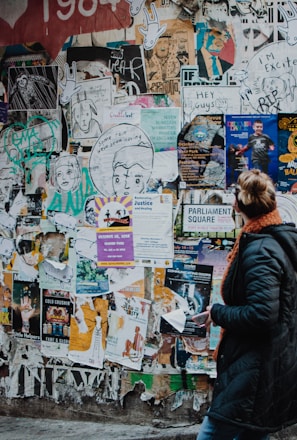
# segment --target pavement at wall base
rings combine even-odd
[[[109,423],[86,422],[50,419],[33,418],[11,417],[0,416],[0,440],[50,440],[58,438],[60,440],[72,439],[73,440],[89,439],[96,440],[137,440],[196,440],[200,425],[187,425],[163,426],[161,420],[157,420],[151,425],[133,425]],[[270,440],[297,440],[297,424],[282,431],[272,434]]]

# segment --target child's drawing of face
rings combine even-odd
[[[74,167],[69,164],[64,164],[66,165],[60,165],[57,167],[56,174],[57,184],[59,188],[63,191],[70,191],[75,187],[77,178],[74,168]]]
[[[145,192],[153,170],[154,160],[154,147],[149,137],[137,126],[130,124],[123,123],[114,126],[102,133],[92,150],[89,162],[90,175],[95,188],[102,194],[106,196],[123,196],[141,193]]]
[[[137,194],[144,192],[147,180],[147,174],[151,174],[146,171],[138,164],[134,164],[129,169],[122,165],[117,166],[114,170],[113,177],[113,188],[116,195],[120,195]]]
[[[145,192],[147,183],[148,183],[152,170],[153,162],[153,150],[149,147],[137,145],[130,147],[124,147],[115,154],[113,162],[113,173],[112,182],[114,194],[118,196],[137,194]]]

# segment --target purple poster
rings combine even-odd
[[[132,228],[132,197],[126,197],[96,198],[96,209],[98,217],[97,238],[97,252],[98,260],[97,265],[100,267],[134,267],[133,235]]]

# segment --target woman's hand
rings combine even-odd
[[[205,325],[209,331],[209,329],[211,324],[214,326],[216,326],[216,325],[213,321],[211,315],[211,310],[212,306],[207,306],[206,309],[208,313],[208,317],[206,322]]]

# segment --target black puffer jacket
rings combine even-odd
[[[211,311],[213,321],[226,330],[219,348],[217,363],[217,378],[214,389],[213,400],[208,415],[225,422],[239,424],[248,428],[272,432],[297,422],[297,286],[295,272],[297,268],[297,229],[292,225],[284,224],[263,229],[260,234],[243,234],[240,243],[238,256],[232,265],[224,284],[224,297],[226,305],[214,304]]]

